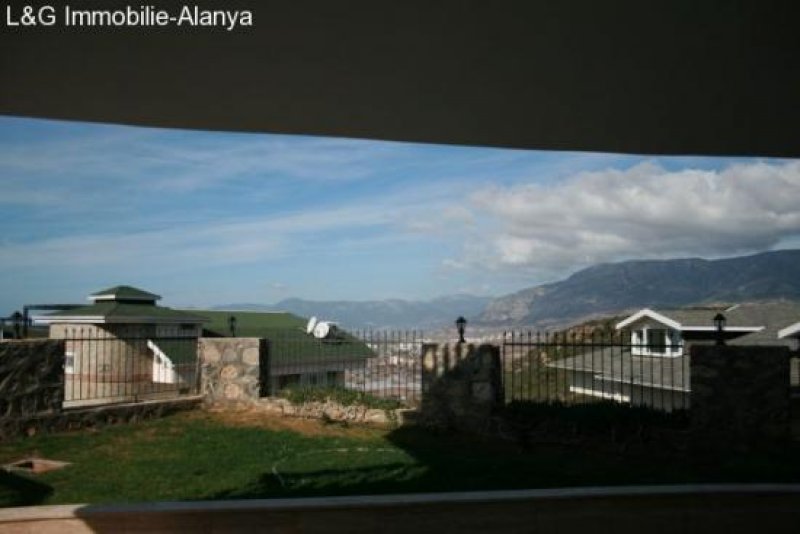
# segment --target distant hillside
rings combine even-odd
[[[480,324],[491,325],[562,326],[589,318],[615,314],[627,310],[645,307],[677,307],[717,302],[739,302],[777,298],[800,299],[800,250],[787,250],[763,253],[751,256],[715,260],[689,259],[637,261],[598,265],[579,271],[563,281],[533,287],[493,300],[479,318]]]
[[[430,329],[448,325],[461,315],[470,320],[478,317],[491,299],[487,297],[481,297],[466,295],[454,295],[435,299],[428,301],[409,301],[397,299],[374,301],[313,301],[294,298],[284,300],[272,305],[246,304],[231,304],[214,308],[254,311],[286,311],[304,317],[316,316],[321,319],[339,322],[344,328],[359,329],[412,329],[417,328]]]

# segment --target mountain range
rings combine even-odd
[[[498,298],[458,295],[443,297],[427,301],[412,301],[396,299],[373,301],[313,301],[294,298],[283,300],[273,305],[247,304],[230,304],[216,309],[287,311],[302,316],[334,321],[347,328],[399,329],[422,328],[428,330],[451,326],[457,316],[464,316],[472,325],[497,328],[521,326],[542,328],[566,326],[589,319],[616,314],[645,307],[666,308],[775,299],[800,300],[800,250],[782,250],[726,259],[710,260],[701,259],[637,260],[596,265],[579,271],[561,281],[534,286]]]
[[[561,326],[584,320],[646,307],[657,308],[670,308],[719,303],[739,303],[747,301],[778,299],[800,299],[800,250],[783,250],[747,256],[715,260],[687,259],[632,261],[596,265],[577,272],[562,281],[533,287],[493,300],[479,317],[479,322],[488,325],[507,326],[520,325],[541,327]]]
[[[303,317],[314,316],[321,320],[334,321],[346,328],[357,329],[432,329],[450,325],[460,316],[464,316],[469,321],[475,320],[485,309],[491,298],[468,295],[452,295],[425,301],[415,301],[396,299],[369,301],[315,301],[296,298],[286,299],[272,305],[246,304],[232,304],[215,308],[247,311],[287,311]]]

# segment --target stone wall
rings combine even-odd
[[[428,344],[423,347],[422,364],[422,380],[423,398],[418,417],[419,423],[440,428],[483,432],[490,423],[492,415],[496,410],[504,405],[504,390],[502,384],[502,368],[498,346],[490,345],[477,346],[465,344],[445,345]]]
[[[495,409],[503,404],[499,347],[489,345],[476,346],[464,344],[444,345],[427,344],[423,347],[422,370],[423,401],[418,413],[414,415],[408,410],[369,409],[362,406],[343,406],[335,402],[307,402],[298,406],[285,399],[261,397],[260,362],[266,358],[268,346],[266,341],[255,338],[201,338],[199,347],[202,371],[202,392],[206,406],[217,408],[251,408],[278,415],[351,422],[395,425],[413,422],[439,427],[478,430],[488,424]]]
[[[691,438],[694,449],[741,451],[783,444],[790,438],[790,352],[788,347],[694,346],[691,350]]]
[[[261,362],[266,360],[268,353],[268,340],[255,338],[200,338],[199,351],[202,373],[202,392],[206,407],[217,409],[252,409],[275,415],[336,421],[393,426],[404,423],[406,410],[371,409],[364,406],[344,406],[333,401],[295,404],[284,398],[262,396],[268,392],[262,391],[261,376]]]
[[[267,341],[259,338],[201,338],[199,344],[199,356],[202,370],[201,389],[207,405],[241,406],[250,405],[260,397],[260,360],[267,352]]]
[[[89,428],[94,429],[116,424],[133,424],[140,421],[164,416],[182,410],[195,409],[203,399],[199,396],[172,399],[113,404],[88,408],[69,409],[62,412],[40,412],[35,414],[10,418],[0,418],[0,441],[11,440],[23,436],[32,436],[43,433],[72,431]]]
[[[61,412],[64,396],[64,362],[65,346],[63,340],[39,340],[33,341],[21,340],[0,342],[0,416],[4,421],[44,413]]]
[[[266,413],[283,416],[363,424],[367,424],[392,427],[399,426],[411,422],[413,410],[405,409],[398,409],[394,410],[369,408],[359,405],[344,406],[333,401],[321,402],[307,402],[300,404],[294,404],[285,398],[264,398],[259,400],[255,407]]]

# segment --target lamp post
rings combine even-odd
[[[465,341],[464,334],[467,321],[462,315],[455,321],[459,335],[459,343],[464,343]]]
[[[229,328],[231,337],[235,337],[236,326],[237,320],[235,316],[231,315],[228,320]]]
[[[721,346],[725,345],[724,336],[724,330],[726,322],[726,317],[719,312],[713,319],[716,329],[717,336],[716,343],[717,346]]]

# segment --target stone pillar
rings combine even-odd
[[[434,343],[426,343],[422,345],[421,368],[421,387],[423,399],[427,395],[430,390],[431,386],[437,380],[438,358],[439,345]]]
[[[467,344],[458,344],[452,347],[448,346],[426,345],[423,351],[423,397],[421,409],[421,421],[430,426],[478,431],[485,429],[494,410],[503,403],[502,372],[499,351],[499,347],[490,345],[475,346]]]
[[[768,448],[786,443],[790,435],[790,353],[788,347],[768,346],[696,346],[691,347],[691,438],[694,449],[710,451],[735,451],[742,452],[758,448]]]
[[[261,351],[266,349],[266,344],[258,338],[201,338],[199,344],[199,357],[201,362],[202,382],[202,389],[207,405],[219,404],[229,406],[247,406],[260,397],[261,389],[259,382]]]

